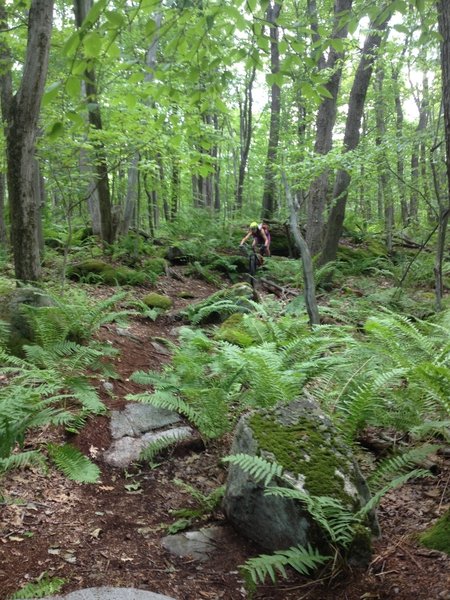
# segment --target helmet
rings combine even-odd
[[[250,228],[256,228],[258,227],[258,223],[254,221],[250,223]]]

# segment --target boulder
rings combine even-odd
[[[131,588],[109,587],[98,587],[79,590],[65,595],[48,596],[42,599],[45,600],[174,600],[173,598],[153,592]]]
[[[20,356],[23,354],[22,349],[23,345],[34,343],[34,333],[29,320],[26,316],[24,308],[27,306],[37,308],[54,306],[54,303],[51,298],[38,288],[30,287],[23,287],[10,291],[3,295],[0,301],[0,320],[5,322],[9,329],[9,336],[7,340],[7,347],[11,353]]]
[[[282,466],[289,481],[278,479],[271,484],[300,490],[312,496],[327,496],[338,500],[348,509],[355,512],[369,500],[370,496],[366,483],[355,461],[350,448],[342,441],[330,420],[313,400],[306,395],[288,404],[271,409],[255,411],[242,417],[237,426],[230,454],[242,453],[274,460]],[[300,501],[264,494],[265,488],[239,467],[232,465],[229,472],[223,504],[225,515],[239,533],[259,544],[263,549],[275,551],[297,545],[305,546],[310,544],[323,552],[329,552],[327,537]],[[366,564],[371,554],[371,534],[369,528],[361,527],[361,531],[349,552],[349,561],[354,564]],[[379,534],[376,518],[372,515],[368,524],[374,534]]]

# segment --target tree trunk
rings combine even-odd
[[[0,172],[0,246],[6,247],[7,243],[7,239],[5,219],[5,176],[3,172]]]
[[[437,311],[441,309],[441,303],[443,292],[443,287],[442,266],[444,257],[446,236],[450,211],[450,0],[441,0],[437,3],[439,31],[442,37],[441,48],[442,92],[444,114],[445,132],[447,182],[448,186],[446,204],[441,206],[437,250],[435,262],[435,282],[436,304]]]
[[[13,96],[11,66],[8,49],[4,41],[0,42],[0,51],[3,67],[0,77],[3,119],[6,123],[7,166],[7,176],[11,218],[11,232],[16,278],[22,281],[38,281],[41,274],[39,239],[39,212],[40,190],[36,188],[34,161],[37,126],[47,73],[53,14],[53,0],[32,0],[28,16],[28,34],[27,47],[21,82],[17,93]],[[6,10],[4,0],[0,4],[0,18],[2,29],[6,28]]]
[[[101,232],[102,240],[109,244],[113,243],[115,235],[113,224],[112,211],[106,154],[104,144],[100,141],[95,141],[95,148],[96,161],[95,167],[97,182],[97,188],[99,203],[99,208],[101,219]],[[89,65],[85,72],[85,81],[86,97],[89,123],[95,130],[102,131],[102,121],[98,98],[96,76],[93,66]],[[76,25],[80,29],[87,14],[92,5],[92,0],[74,0],[74,8]]]
[[[411,159],[411,189],[409,209],[409,223],[413,222],[417,222],[419,202],[419,191],[421,186],[419,180],[419,173],[421,142],[421,138],[426,128],[428,119],[428,115],[427,100],[424,88],[424,96],[419,108],[419,122],[416,129],[416,135],[417,139],[414,143]]]
[[[270,219],[273,215],[276,203],[276,163],[278,151],[280,128],[281,94],[281,88],[274,82],[271,87],[271,97],[270,124],[267,156],[265,170],[263,199],[262,204],[262,219]],[[267,12],[267,19],[270,24],[271,73],[276,76],[280,70],[280,63],[278,39],[278,26],[276,22],[280,14],[281,6],[275,1],[272,5],[272,0],[270,0]]]
[[[298,250],[300,252],[303,268],[305,302],[309,318],[310,325],[320,324],[320,320],[315,291],[314,270],[310,252],[307,244],[301,233],[297,218],[297,212],[295,208],[291,192],[287,182],[286,175],[282,173],[286,196],[290,212],[290,224],[293,237]]]
[[[371,77],[374,62],[383,37],[383,32],[387,26],[389,16],[381,23],[371,23],[368,35],[365,42],[350,94],[343,144],[343,152],[351,151],[358,146],[360,135],[359,130],[364,108],[365,100]],[[328,221],[324,247],[318,263],[323,264],[336,259],[339,241],[342,233],[349,185],[352,178],[348,170],[340,169],[337,173],[333,191],[333,202]]]
[[[239,104],[240,120],[240,158],[239,162],[237,183],[236,190],[236,206],[237,210],[242,209],[243,203],[243,193],[245,177],[251,141],[252,131],[253,86],[256,74],[256,66],[253,65],[249,74],[248,79],[245,84],[244,95],[244,101],[243,105]]]
[[[331,96],[323,98],[317,114],[316,127],[315,153],[325,155],[332,149],[332,135],[337,113],[337,102],[342,72],[342,62],[343,52],[338,52],[331,44],[327,61],[322,61],[322,68],[327,68],[331,75],[325,86]],[[306,240],[313,256],[320,252],[322,245],[324,222],[323,217],[327,199],[329,172],[326,168],[323,173],[313,181],[310,187],[307,205],[307,215]],[[351,10],[353,0],[335,0],[334,9],[334,22],[332,39],[344,40],[347,36],[348,30],[347,24],[341,25],[343,16]]]

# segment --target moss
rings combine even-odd
[[[450,554],[450,509],[428,530],[419,536],[420,543],[429,548]]]
[[[144,264],[144,269],[158,275],[165,274],[167,267],[167,262],[164,258],[158,257],[147,259]]]
[[[235,313],[231,315],[222,323],[220,329],[222,329],[235,328],[240,326],[241,325],[244,318],[244,315],[241,313]]]
[[[70,277],[74,276],[79,278],[87,275],[91,273],[98,274],[102,274],[106,269],[111,268],[109,264],[101,260],[95,259],[89,259],[82,262],[72,266],[68,268],[68,273]]]
[[[305,420],[290,426],[283,425],[260,413],[255,413],[250,420],[250,425],[260,448],[273,454],[277,462],[286,470],[296,475],[301,474],[305,477],[304,484],[305,489],[313,496],[330,496],[340,501],[347,506],[354,506],[354,499],[344,490],[344,480],[336,475],[336,471],[345,470],[345,458],[337,453],[335,446],[331,444],[331,434],[325,425],[315,426]]]
[[[150,308],[160,308],[166,310],[172,307],[172,300],[167,296],[162,295],[155,293],[150,293],[143,298],[143,302]]]
[[[229,343],[245,348],[251,346],[254,342],[253,338],[247,333],[241,330],[234,328],[225,328],[221,327],[217,332],[214,339],[230,342]]]
[[[193,293],[186,290],[182,290],[184,291],[180,291],[177,295],[177,297],[184,299],[190,299],[195,298],[195,295]]]
[[[116,267],[99,259],[89,259],[71,267],[68,271],[68,277],[80,279],[95,280],[110,285],[139,285],[149,281],[153,281],[157,278],[150,273],[146,273],[125,267]]]

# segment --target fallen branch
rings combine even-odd
[[[269,287],[273,288],[278,291],[282,294],[296,296],[300,295],[299,294],[299,292],[279,285],[272,281],[265,278],[260,278],[260,281],[265,285]]]

